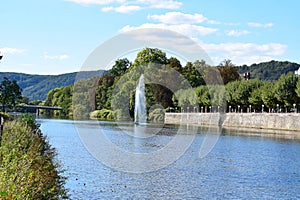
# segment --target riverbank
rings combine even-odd
[[[30,115],[24,115],[19,118],[18,121],[5,121],[4,128],[0,145],[0,195],[0,199],[67,199],[67,191],[64,187],[65,177],[61,176],[60,166],[55,159],[56,152],[50,145],[39,129],[39,125],[35,123],[34,118]]]
[[[247,128],[258,129],[277,130],[300,131],[300,113],[225,113],[165,113],[165,123],[176,124],[190,124],[210,126],[221,126],[227,128]]]

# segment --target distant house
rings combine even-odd
[[[295,75],[298,76],[300,75],[300,67],[299,69],[295,71]]]

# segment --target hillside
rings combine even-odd
[[[238,67],[239,72],[240,74],[244,74],[246,72],[250,72],[251,74],[251,78],[256,78],[262,80],[278,80],[279,78],[282,74],[286,74],[290,72],[293,72],[299,69],[300,65],[299,64],[286,61],[271,61],[269,62],[265,62],[257,64],[253,64],[250,66],[245,65],[241,66]]]
[[[19,85],[23,90],[22,94],[27,97],[31,100],[45,100],[48,92],[52,89],[65,86],[68,86],[72,84],[77,80],[81,79],[85,79],[97,76],[102,76],[105,71],[90,71],[86,72],[82,72],[78,73],[77,72],[58,75],[34,75],[21,73],[5,72],[0,72],[0,81],[2,81],[4,76],[12,80],[16,80]]]

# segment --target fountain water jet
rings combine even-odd
[[[146,103],[145,90],[144,75],[142,74],[139,79],[139,80],[138,84],[136,88],[135,98],[135,102],[134,119],[134,123],[137,124],[143,124],[147,122],[147,116]]]

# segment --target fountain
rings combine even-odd
[[[135,98],[135,102],[134,119],[134,123],[137,124],[145,124],[147,121],[147,116],[146,103],[145,90],[144,75],[142,74],[139,79],[139,80],[138,84],[136,88]]]

